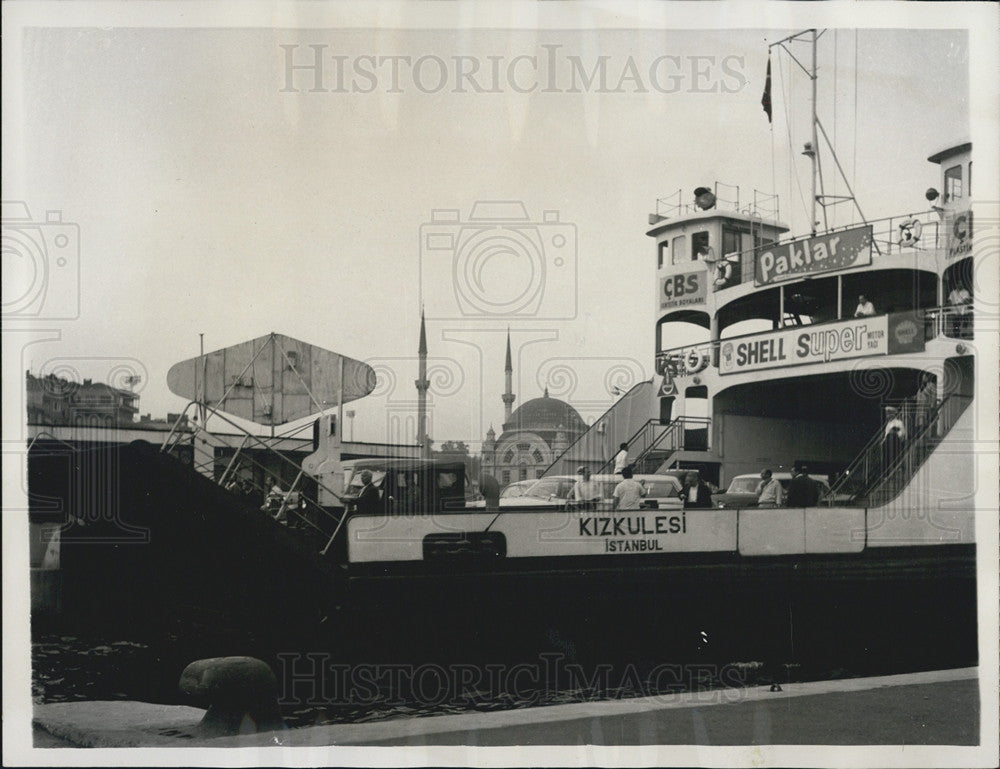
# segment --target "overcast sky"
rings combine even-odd
[[[382,28],[339,29],[334,22],[301,32],[293,19],[277,20],[284,29],[207,29],[37,28],[24,31],[19,88],[5,96],[5,125],[4,198],[24,200],[37,222],[52,208],[79,227],[79,318],[37,325],[59,330],[61,338],[27,348],[23,362],[37,372],[74,369],[98,380],[132,365],[142,375],[141,410],[160,417],[185,405],[165,387],[168,367],[197,353],[200,331],[210,351],[275,331],[372,363],[383,377],[376,395],[355,403],[354,438],[372,441],[411,436],[388,435],[387,416],[412,410],[420,306],[426,307],[432,364],[432,438],[475,441],[502,422],[503,340],[509,325],[514,340],[516,405],[540,394],[545,384],[591,419],[611,404],[610,385],[628,386],[653,374],[655,251],[645,232],[657,199],[717,181],[739,186],[743,203],[758,189],[780,195],[781,216],[797,233],[807,229],[808,161],[799,154],[808,132],[808,80],[783,51],[773,51],[774,126],[760,108],[768,45],[798,28],[735,30],[676,29],[606,29],[489,30],[411,29],[405,12]],[[930,153],[969,137],[969,49],[966,31],[845,28],[820,38],[820,114],[869,219],[925,209],[924,189],[938,185],[939,168],[925,160]],[[483,267],[484,286],[455,285],[447,236],[458,242],[476,201],[523,201],[546,266],[537,300],[509,315],[482,316],[486,301],[515,303],[532,278],[521,261],[500,279],[500,258]],[[54,312],[75,279],[53,273],[49,280],[62,282],[41,314]],[[457,221],[431,222],[434,210],[459,210]],[[446,235],[433,250],[424,234]],[[287,68],[312,64],[318,55],[324,70]],[[809,46],[796,42],[792,50],[808,58]],[[843,209],[838,225],[856,219]]]

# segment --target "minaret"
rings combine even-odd
[[[508,328],[506,352],[505,375],[505,391],[502,398],[505,408],[504,424],[510,422],[512,411],[512,405],[515,400],[515,396],[512,390],[512,361],[510,341],[510,334]]]
[[[418,393],[417,432],[416,439],[421,448],[421,455],[426,457],[430,456],[430,446],[427,434],[427,392],[429,388],[429,382],[427,378],[427,346],[424,313],[422,309],[418,350],[419,364],[419,378],[414,382]]]

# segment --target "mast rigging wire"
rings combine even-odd
[[[808,207],[805,202],[800,180],[796,171],[794,163],[794,143],[791,126],[789,105],[792,99],[794,84],[795,70],[791,69],[787,94],[784,89],[785,85],[781,57],[778,57],[779,75],[782,85],[783,105],[788,141],[789,164],[788,168],[789,178],[789,201],[793,200],[792,178],[799,192],[800,201],[808,219]]]

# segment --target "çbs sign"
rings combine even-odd
[[[763,286],[794,279],[804,275],[835,270],[842,270],[871,263],[872,227],[869,225],[853,229],[800,239],[762,249],[757,252],[755,262],[755,286]]]
[[[664,309],[704,303],[707,295],[707,274],[703,271],[697,271],[668,276],[662,279],[660,297],[660,309]]]
[[[923,351],[924,347],[923,326],[914,313],[903,312],[889,315],[874,316],[768,333],[744,339],[723,342],[720,357],[720,374],[727,374],[861,357]]]

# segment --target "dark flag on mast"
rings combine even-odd
[[[761,104],[768,118],[769,125],[772,121],[771,82],[771,58],[769,52],[766,72],[765,85],[761,100]]]

